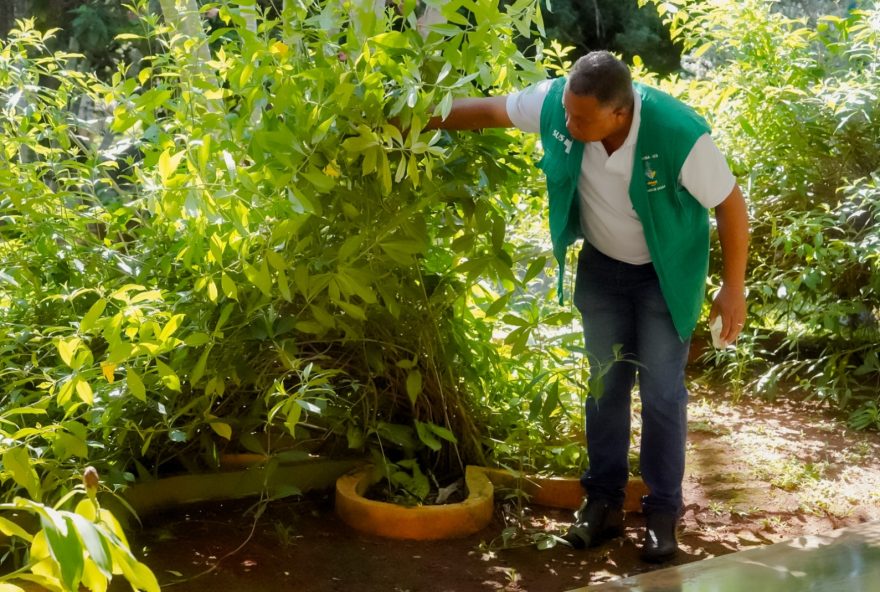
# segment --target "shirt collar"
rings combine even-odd
[[[638,92],[633,88],[634,101],[633,106],[633,115],[630,129],[626,138],[622,146],[633,146],[636,144],[640,122],[641,102],[641,98]]]

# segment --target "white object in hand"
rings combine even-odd
[[[713,346],[717,349],[722,349],[728,346],[728,343],[720,337],[723,326],[722,323],[722,318],[719,314],[713,321],[710,326],[710,330]]]

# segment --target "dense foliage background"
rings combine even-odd
[[[749,199],[754,233],[749,280],[750,325],[736,348],[707,356],[717,372],[740,392],[771,395],[790,387],[829,402],[859,428],[880,427],[880,315],[878,47],[880,12],[876,7],[836,6],[836,15],[791,18],[793,8],[755,0],[628,3],[459,0],[422,4],[412,1],[354,9],[334,0],[209,4],[140,1],[127,8],[105,1],[15,0],[13,16],[26,9],[65,28],[47,34],[32,21],[0,22],[10,34],[0,47],[0,369],[0,496],[54,504],[77,484],[86,464],[97,466],[110,489],[175,471],[214,469],[222,453],[241,450],[297,458],[313,454],[373,456],[402,500],[417,501],[429,486],[473,461],[560,474],[583,469],[582,408],[592,380],[582,358],[584,344],[572,308],[556,305],[540,178],[534,167],[537,139],[510,131],[453,134],[422,130],[431,113],[447,111],[453,97],[505,93],[565,70],[577,54],[600,46],[615,49],[634,62],[636,75],[688,101],[709,119]],[[21,532],[0,521],[12,558],[46,560],[45,575],[69,583],[78,575],[50,566],[49,555],[64,547],[46,514],[47,547],[23,546]],[[677,70],[679,52],[684,52],[689,71]]]

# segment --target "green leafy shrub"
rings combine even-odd
[[[880,134],[878,44],[880,13],[875,7],[850,11],[846,17],[828,16],[811,21],[788,18],[772,10],[772,4],[756,1],[703,3],[686,1],[657,3],[678,39],[711,65],[703,79],[669,81],[676,91],[684,94],[712,120],[719,140],[749,196],[752,224],[749,297],[751,321],[739,360],[758,372],[754,387],[770,394],[778,385],[793,383],[843,409],[875,398],[880,379],[877,344],[880,338],[880,250],[878,246],[880,154],[876,139]]]
[[[173,35],[187,28],[186,15],[165,14],[167,25],[140,2],[144,35],[124,34],[120,38],[158,49],[130,71],[125,64],[107,82],[67,69],[71,55],[47,52],[47,38],[27,23],[0,48],[0,91],[7,106],[0,115],[0,175],[5,213],[0,250],[0,313],[4,322],[3,451],[26,469],[3,468],[6,497],[25,490],[34,500],[56,500],[85,461],[97,464],[113,486],[174,470],[215,466],[226,448],[268,452],[280,429],[311,451],[358,454],[379,444],[397,461],[412,457],[437,470],[485,458],[483,427],[490,418],[478,409],[489,386],[509,376],[499,355],[482,358],[492,325],[471,299],[484,280],[513,289],[518,254],[505,233],[505,220],[517,215],[518,186],[534,172],[515,136],[493,133],[450,138],[445,133],[420,131],[435,107],[442,112],[456,95],[521,86],[543,73],[512,44],[514,34],[541,25],[535,4],[521,1],[502,12],[489,2],[444,4],[444,23],[421,28],[413,3],[378,14],[350,12],[335,1],[308,5],[289,3],[284,14],[255,15],[232,4],[218,9],[223,26],[210,35]],[[398,117],[410,131],[406,138],[387,118]]]

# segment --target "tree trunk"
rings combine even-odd
[[[183,71],[185,80],[188,84],[192,82],[189,77],[193,71],[200,72],[202,77],[216,88],[218,85],[215,74],[208,65],[211,55],[206,36],[202,24],[197,0],[159,0],[163,15],[166,22],[174,30],[170,36],[174,44],[180,46],[189,38],[196,42],[194,51],[180,47],[181,53],[187,63]],[[219,101],[209,100],[206,104],[210,111],[217,111],[220,107]],[[180,34],[175,39],[175,32]]]
[[[250,5],[243,3],[240,5],[240,13],[246,22],[246,29],[253,33],[257,33],[257,19],[258,7],[256,2]]]
[[[6,38],[8,34],[15,26],[16,19],[23,19],[32,16],[31,0],[0,0],[0,38]]]
[[[418,20],[417,24],[417,28],[423,39],[426,38],[429,32],[429,26],[437,24],[446,24],[446,19],[442,14],[440,9],[433,6],[429,6]]]
[[[196,62],[205,63],[211,59],[210,52],[200,19],[198,4],[196,0],[160,0],[163,15],[167,23],[184,36],[198,41],[196,52]]]

